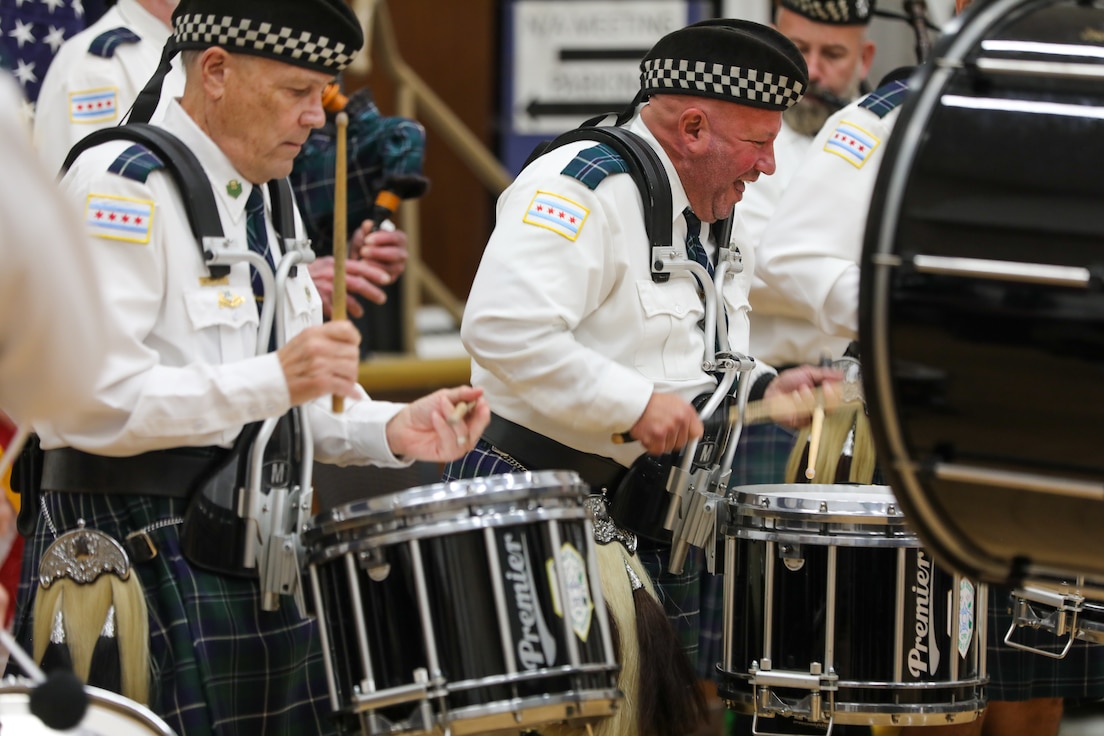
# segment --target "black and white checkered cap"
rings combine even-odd
[[[800,99],[808,85],[807,67],[803,57],[794,44],[773,28],[749,21],[726,19],[712,19],[693,24],[664,36],[649,52],[641,63],[641,93],[645,96],[653,94],[685,94],[717,98],[751,106],[775,110],[786,110]]]
[[[865,25],[869,23],[874,7],[875,0],[780,0],[781,7],[817,22],[838,25]]]
[[[294,65],[329,73],[337,73],[348,65],[364,43],[363,33],[356,17],[343,0],[235,0],[232,4],[221,0],[182,0],[173,15],[174,39],[177,50],[202,49],[217,45],[230,51],[268,57]]]

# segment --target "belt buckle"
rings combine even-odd
[[[147,562],[157,557],[158,551],[151,538],[148,530],[143,529],[128,534],[125,539],[126,548],[132,561],[136,563],[140,563]],[[145,544],[141,544],[144,540]]]

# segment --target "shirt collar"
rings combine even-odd
[[[667,154],[641,117],[640,112],[645,106],[641,106],[632,120],[626,126],[630,131],[639,135],[656,151],[662,163],[670,183],[672,216],[672,227],[686,228],[682,216],[683,210],[689,207],[689,200],[679,176]],[[705,240],[707,228],[703,227],[702,239]]]
[[[196,155],[209,179],[215,197],[220,200],[225,211],[229,213],[232,221],[236,224],[240,223],[244,214],[246,202],[254,185],[239,173],[229,159],[222,151],[181,107],[178,100],[170,100],[162,125],[168,131],[174,134]],[[235,181],[240,183],[241,189],[237,197],[230,192],[230,184]]]

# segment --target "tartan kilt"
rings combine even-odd
[[[261,610],[259,586],[255,580],[222,576],[193,567],[181,554],[178,524],[149,533],[159,552],[154,559],[134,565],[143,587],[149,612],[151,673],[151,709],[181,736],[241,736],[337,733],[329,718],[330,702],[320,644],[313,619],[302,619],[290,597],[282,597],[278,612]],[[45,492],[42,497],[59,534],[77,528],[78,520],[121,541],[129,533],[174,516],[183,516],[186,500],[137,496]],[[27,540],[17,602],[15,636],[31,651],[33,601],[40,558],[54,537],[41,515],[34,534]]]

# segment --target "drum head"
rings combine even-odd
[[[176,736],[170,727],[147,708],[118,694],[96,688],[85,687],[89,702],[85,717],[74,732],[84,736]],[[30,695],[34,685],[24,680],[5,679],[0,686],[0,733],[22,736],[47,736],[60,733],[45,726],[30,710]]]
[[[1104,26],[1104,7],[1074,0],[988,0],[959,17],[938,44],[933,59],[915,74],[884,152],[868,219],[860,272],[860,333],[865,392],[880,465],[922,541],[941,561],[971,577],[1002,584],[1056,572],[1104,574],[1099,542],[1104,522],[1104,457],[1098,439],[1104,412],[1104,294],[1099,287],[1100,233],[1104,231],[1104,178],[1099,174],[1100,141],[1104,139],[1104,60],[1096,30]]]
[[[538,520],[584,518],[587,513],[582,503],[591,490],[574,471],[547,470],[489,476],[421,486],[396,493],[368,498],[337,507],[315,517],[303,531],[304,545],[311,551],[310,562],[323,562],[360,546],[376,546],[494,526],[520,524]]]
[[[824,544],[857,544],[907,546],[913,535],[905,526],[903,515],[889,486],[876,485],[767,484],[734,487],[729,493],[726,534],[757,538],[769,537]]]

